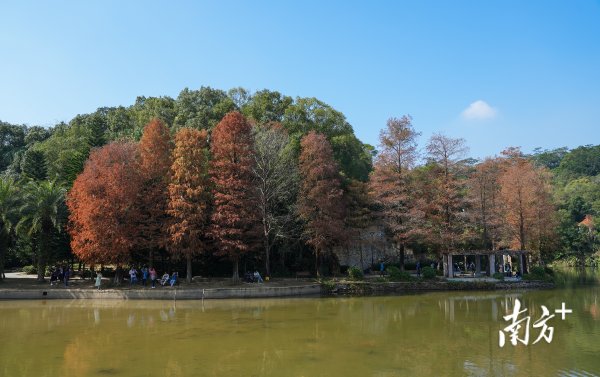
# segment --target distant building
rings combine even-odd
[[[587,214],[583,220],[577,224],[580,226],[584,226],[588,228],[591,232],[594,228],[594,220],[592,215],[588,214]]]

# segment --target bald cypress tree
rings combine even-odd
[[[239,262],[242,255],[250,250],[256,235],[256,221],[252,203],[252,193],[253,177],[252,173],[253,155],[252,129],[250,124],[243,115],[238,112],[230,112],[221,121],[212,132],[212,143],[211,147],[212,157],[210,170],[214,187],[213,192],[215,209],[212,215],[211,234],[217,244],[218,254],[228,257],[233,263],[233,274],[232,278],[235,284],[239,282]]]
[[[307,243],[313,248],[315,255],[315,267],[317,276],[320,276],[320,260],[323,253],[339,243],[344,234],[344,213],[343,198],[338,167],[334,160],[331,146],[324,135],[312,131],[301,140],[300,168],[301,184],[298,199],[298,212],[305,223],[304,234]]]
[[[208,155],[207,134],[206,130],[201,131],[189,128],[183,128],[175,135],[175,147],[173,153],[173,163],[171,169],[171,182],[168,187],[168,206],[167,211],[170,216],[168,229],[169,239],[169,250],[176,258],[185,257],[187,264],[186,281],[192,282],[192,257],[206,250],[205,234],[209,223],[209,213],[211,201],[210,190],[210,180],[208,174]]]

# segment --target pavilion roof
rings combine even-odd
[[[587,214],[584,219],[584,220],[578,223],[578,225],[583,226],[585,226],[589,228],[593,228],[594,224],[594,220],[592,215]]]
[[[447,251],[443,251],[442,254],[447,255],[504,255],[508,255],[512,256],[519,255],[524,255],[530,253],[530,251],[524,250],[513,250],[505,249],[503,250],[467,250]]]

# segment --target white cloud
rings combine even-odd
[[[462,113],[462,117],[467,120],[483,120],[490,119],[494,118],[497,114],[497,110],[482,100],[477,100],[469,105]]]

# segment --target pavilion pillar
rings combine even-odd
[[[448,272],[448,277],[452,278],[453,276],[453,267],[452,254],[448,254],[447,256]]]
[[[490,275],[488,276],[494,276],[492,275],[496,272],[495,269],[495,256],[494,254],[490,254],[489,257],[489,265]]]
[[[479,275],[481,272],[481,257],[480,255],[476,255],[475,258],[475,266],[476,270],[475,271],[476,275]]]
[[[524,261],[523,254],[521,253],[519,253],[519,266],[520,274],[522,277],[525,272],[524,268]]]

